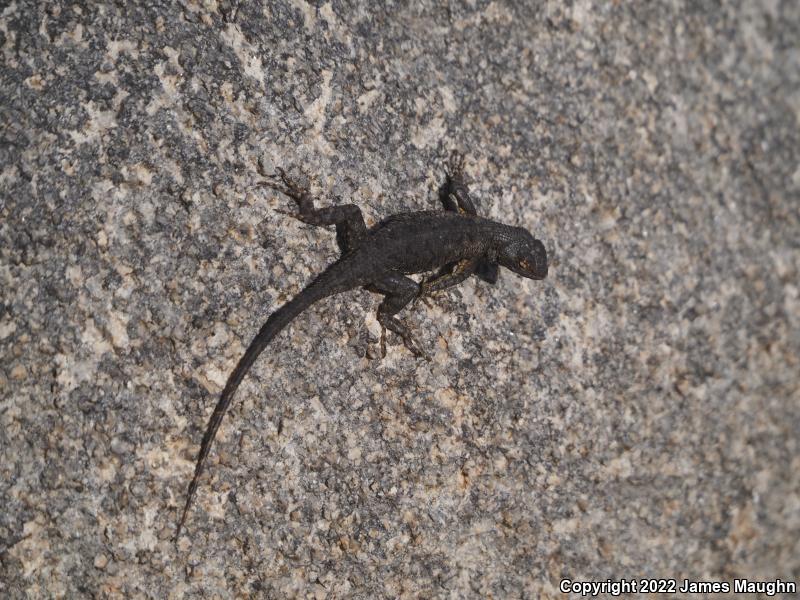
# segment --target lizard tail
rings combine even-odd
[[[207,426],[200,448],[193,477],[188,489],[185,505],[176,531],[175,540],[178,539],[194,497],[213,441],[234,394],[247,372],[272,339],[296,317],[312,304],[326,297],[353,287],[330,285],[336,278],[330,269],[323,273],[295,297],[272,314],[252,341],[230,376],[223,390]]]

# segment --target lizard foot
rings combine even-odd
[[[417,294],[413,300],[412,307],[416,305],[420,301],[424,303],[426,307],[433,308],[433,303],[431,299],[431,295],[427,288],[428,278],[424,277],[423,278],[419,285],[419,290]]]
[[[298,183],[288,175],[284,169],[277,167],[277,174],[273,174],[266,180],[259,184],[273,189],[291,198],[298,203],[304,202],[306,198],[310,196],[309,188]]]
[[[410,335],[403,335],[402,338],[405,346],[415,357],[424,359],[429,362],[431,362],[431,358],[418,344]]]
[[[429,362],[431,361],[431,357],[426,353],[408,332],[398,333],[402,339],[405,346],[412,354],[418,358],[422,358]],[[382,325],[382,331],[380,341],[380,358],[383,359],[386,357],[386,334],[387,328]]]
[[[448,161],[447,170],[446,168],[447,174],[451,179],[457,180],[461,180],[463,177],[464,163],[465,159],[463,154],[457,150],[453,150]]]
[[[312,225],[329,224],[324,222],[320,222],[318,212],[314,207],[314,201],[308,186],[300,184],[290,177],[282,168],[278,167],[276,175],[272,175],[270,179],[262,182],[261,185],[271,188],[287,196],[293,200],[297,206],[298,211],[289,211],[276,208],[276,212],[296,219]]]

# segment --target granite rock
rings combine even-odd
[[[650,578],[800,580],[800,52],[800,4],[789,2],[673,3],[527,2],[209,2],[51,3],[15,0],[0,10],[0,594],[6,597],[526,598],[558,595],[560,581]],[[549,279],[531,283],[505,271],[496,287],[472,281],[404,314],[435,360],[418,362],[394,340],[384,361],[375,360],[377,298],[367,292],[347,293],[316,305],[284,332],[251,370],[221,430],[183,536],[171,541],[203,430],[224,380],[264,319],[337,256],[333,236],[286,217],[289,201],[257,184],[278,166],[307,175],[323,203],[355,202],[370,224],[397,211],[433,208],[449,150],[465,151],[468,176],[483,215],[527,227],[544,241],[552,260]]]

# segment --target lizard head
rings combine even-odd
[[[543,242],[534,238],[527,230],[519,228],[519,233],[507,241],[499,248],[497,259],[499,264],[525,277],[538,280],[546,278],[548,271],[547,254]]]

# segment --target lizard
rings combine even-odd
[[[294,319],[313,304],[327,297],[360,288],[385,296],[377,311],[377,319],[382,327],[380,346],[382,357],[386,352],[386,329],[396,333],[415,356],[431,360],[414,339],[409,330],[395,315],[417,299],[457,285],[473,275],[491,284],[497,282],[499,265],[524,277],[536,280],[544,279],[548,272],[547,252],[543,244],[524,228],[507,225],[478,216],[464,177],[464,158],[459,152],[453,152],[448,163],[445,182],[438,192],[445,211],[421,211],[396,214],[367,229],[360,207],[347,203],[318,209],[308,187],[299,185],[280,168],[272,179],[261,183],[286,195],[296,203],[298,212],[290,214],[304,223],[316,226],[335,226],[341,256],[292,299],[272,313],[256,335],[230,375],[207,425],[175,536],[177,540],[184,524],[217,431],[239,385],[255,361],[271,341]],[[407,275],[435,272],[433,276],[418,283]]]

